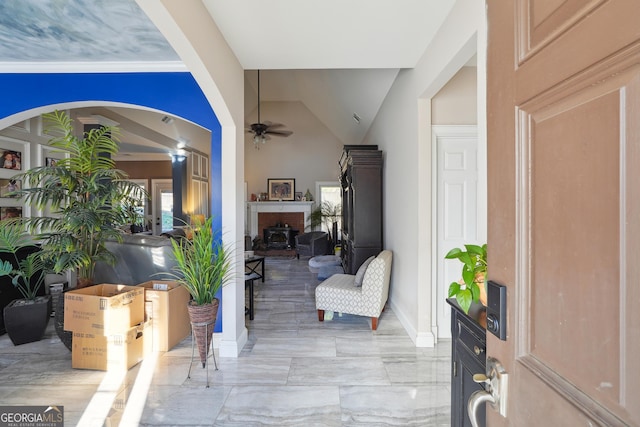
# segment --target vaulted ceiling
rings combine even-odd
[[[188,0],[202,1],[245,70],[245,112],[251,117],[257,104],[257,70],[261,69],[261,102],[300,101],[344,143],[359,143],[364,137],[400,69],[415,66],[456,0],[322,0]],[[55,70],[98,71],[155,70],[162,68],[185,69],[179,58],[134,0],[21,0],[0,2],[0,72],[38,72]],[[139,112],[133,116],[138,125],[123,125],[126,147],[133,153],[139,145],[142,151],[153,151],[148,144],[164,135],[168,139],[185,138],[189,130],[169,129],[154,125],[160,120],[156,113]],[[130,113],[111,108],[93,114],[110,115],[131,118]],[[359,125],[352,119],[355,112],[361,119]]]

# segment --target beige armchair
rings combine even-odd
[[[340,274],[335,274],[316,287],[315,294],[319,321],[323,321],[325,310],[342,313],[371,317],[373,330],[377,329],[378,319],[385,306],[388,297],[390,276],[392,260],[392,251],[384,250],[374,259],[370,262],[365,271],[361,286],[356,286],[356,275]]]

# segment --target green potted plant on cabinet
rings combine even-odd
[[[28,230],[36,234],[42,245],[41,257],[46,261],[50,261],[55,274],[73,270],[77,275],[76,286],[81,287],[93,284],[93,274],[96,263],[101,260],[113,264],[116,258],[106,249],[106,242],[110,240],[122,241],[120,225],[132,223],[130,207],[146,196],[145,191],[135,183],[128,181],[126,172],[115,168],[115,161],[111,158],[119,151],[118,128],[107,126],[89,130],[77,138],[72,119],[64,112],[55,111],[44,115],[45,134],[54,136],[48,143],[57,153],[63,153],[65,157],[57,160],[55,164],[35,167],[15,177],[23,181],[23,188],[16,193],[27,203],[41,211],[43,215],[24,219]],[[56,316],[56,330],[67,347],[71,348],[70,333],[63,331],[64,297],[61,293]]]
[[[455,297],[458,304],[463,310],[467,314],[472,302],[486,304],[487,245],[485,244],[481,246],[477,245],[468,244],[464,246],[466,250],[459,248],[455,248],[449,251],[444,258],[449,259],[457,259],[463,264],[462,269],[462,277],[460,281],[451,283],[449,287],[448,294],[449,298]]]
[[[23,297],[9,303],[3,310],[4,322],[7,333],[14,345],[18,345],[41,340],[43,336],[51,314],[51,302],[50,295],[38,295],[44,281],[45,265],[36,244],[24,230],[24,226],[18,221],[11,219],[0,221],[0,252],[7,255],[0,263],[0,277],[10,277],[12,283],[18,290]]]
[[[216,295],[221,288],[232,280],[233,276],[232,272],[233,268],[231,250],[223,244],[221,232],[213,230],[213,219],[209,217],[201,223],[193,224],[186,234],[193,237],[172,240],[172,252],[176,262],[171,272],[165,273],[186,288],[192,297],[187,307],[192,325],[203,325],[193,328],[194,337],[203,367],[205,367],[219,305],[219,301]]]

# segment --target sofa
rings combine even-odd
[[[172,251],[171,240],[174,236],[170,234],[163,236],[158,236],[135,234],[124,234],[122,242],[112,241],[107,242],[106,247],[116,258],[116,262],[113,266],[103,262],[97,263],[94,274],[94,283],[113,283],[129,285],[136,285],[151,280],[167,280],[167,276],[161,273],[170,272],[175,263]],[[180,238],[184,233],[176,233],[176,237]]]
[[[295,237],[297,257],[298,259],[302,256],[308,256],[312,257],[329,253],[329,236],[327,232],[321,231],[313,231],[297,235]]]
[[[372,330],[377,330],[379,316],[384,309],[388,297],[390,276],[392,261],[392,251],[384,250],[375,257],[364,263],[355,275],[345,274],[335,274],[318,285],[315,291],[318,320],[322,322],[327,311],[370,317]]]

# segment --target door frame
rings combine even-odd
[[[173,183],[172,179],[151,179],[151,196],[152,226],[153,234],[157,235],[161,234],[161,230],[159,231],[156,223],[156,219],[159,213],[157,212],[158,208],[157,201],[157,192],[162,188],[166,188],[167,184],[173,189]]]

